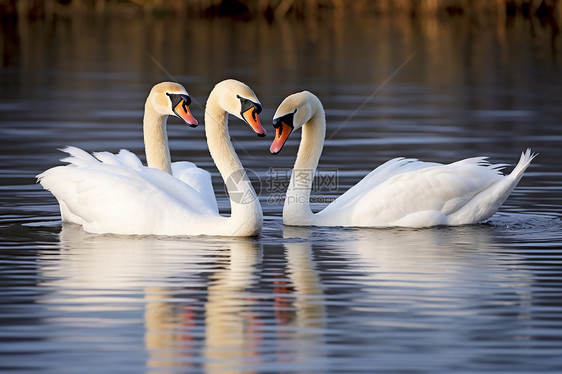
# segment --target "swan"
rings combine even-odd
[[[188,162],[170,163],[165,126],[168,115],[177,115],[187,123],[194,126],[198,123],[190,114],[188,106],[190,100],[184,88],[177,84],[167,83],[157,85],[152,89],[145,106],[144,124],[145,146],[148,167],[143,166],[140,160],[129,151],[122,150],[117,154],[103,152],[92,155],[76,147],[67,147],[62,150],[71,156],[63,159],[68,165],[54,167],[38,175],[38,181],[58,199],[63,221],[82,225],[85,231],[92,233],[110,233],[128,235],[190,235],[255,236],[261,232],[263,217],[261,207],[254,190],[231,143],[228,131],[228,112],[249,124],[258,136],[265,136],[266,130],[261,126],[258,115],[262,108],[254,92],[246,85],[235,80],[226,80],[217,84],[211,92],[207,101],[205,117],[205,129],[209,151],[226,184],[231,200],[231,217],[223,217],[219,213],[209,173]]]
[[[509,175],[504,175],[499,171],[506,165],[493,165],[488,163],[485,157],[468,158],[447,165],[404,158],[395,158],[378,167],[321,211],[313,214],[309,202],[313,178],[323,148],[326,128],[325,112],[319,98],[306,90],[289,96],[280,104],[274,116],[273,125],[277,132],[269,150],[273,154],[279,153],[291,133],[302,126],[302,138],[286,195],[283,211],[283,221],[285,225],[302,226],[406,227],[416,228],[443,225],[461,225],[481,222],[494,214],[510,194],[535,156],[529,149],[522,153],[518,164]]]

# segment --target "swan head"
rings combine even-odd
[[[216,85],[213,91],[218,94],[219,106],[225,111],[247,123],[258,136],[262,137],[266,136],[267,132],[261,124],[258,116],[262,110],[262,106],[254,92],[245,84],[233,79],[229,79],[221,82]]]
[[[300,128],[312,118],[315,113],[313,110],[312,103],[320,100],[314,95],[307,91],[303,91],[291,95],[285,98],[278,108],[274,116],[273,125],[276,131],[275,138],[269,150],[273,155],[279,153],[282,149],[290,134],[294,131]]]
[[[162,115],[171,115],[176,116],[181,119],[187,124],[192,127],[196,127],[198,122],[191,113],[189,106],[191,103],[191,99],[184,87],[179,84],[172,82],[162,82],[154,86],[150,92],[148,100],[155,110]]]

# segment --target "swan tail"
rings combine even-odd
[[[79,148],[71,146],[67,146],[58,150],[69,154],[69,156],[61,159],[62,162],[67,162],[72,166],[77,167],[89,165],[93,162],[97,162],[97,160],[91,155]],[[65,166],[56,166],[49,169],[40,174],[36,175],[37,181],[43,185],[46,189],[50,190],[49,186],[48,188],[49,183],[44,183],[44,181],[49,179],[49,177]]]
[[[49,169],[35,176],[37,180],[37,182],[41,184],[42,186],[48,190],[50,189],[45,185],[44,181],[52,172],[52,170],[61,166],[57,166]]]
[[[67,146],[58,150],[69,154],[69,157],[66,157],[60,160],[63,162],[66,162],[74,166],[81,167],[89,165],[98,163],[97,159],[87,152],[79,148],[72,146]]]
[[[515,178],[513,179],[519,180],[522,176],[525,171],[530,164],[533,159],[539,154],[537,153],[531,153],[531,149],[529,147],[526,151],[522,152],[519,162],[510,174],[510,177]]]

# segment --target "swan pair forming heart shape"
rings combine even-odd
[[[63,160],[69,165],[53,167],[38,176],[38,181],[58,199],[63,221],[81,225],[86,232],[124,234],[250,236],[260,235],[263,224],[263,214],[259,199],[233,199],[233,195],[255,196],[255,191],[232,145],[228,131],[228,113],[248,124],[259,137],[267,135],[258,118],[263,107],[254,93],[246,84],[230,79],[218,83],[210,93],[205,110],[205,130],[209,151],[225,183],[230,197],[231,217],[220,216],[209,173],[189,162],[171,162],[166,129],[167,116],[175,115],[194,128],[198,123],[189,110],[191,100],[186,90],[179,84],[164,82],[153,87],[146,101],[143,127],[147,167],[131,152],[122,149],[117,155],[107,152],[90,154],[76,147],[67,147],[62,150],[71,155]],[[446,165],[403,158],[393,159],[378,167],[320,212],[312,213],[309,202],[313,179],[324,144],[326,127],[325,112],[319,99],[307,90],[288,96],[279,106],[274,117],[275,138],[270,148],[271,154],[279,153],[291,133],[302,127],[302,137],[294,169],[311,173],[296,189],[294,180],[296,173],[292,173],[283,210],[283,220],[286,225],[305,226],[406,227],[427,227],[439,225],[458,225],[478,223],[493,215],[510,194],[535,156],[529,149],[522,154],[518,164],[510,174],[504,176],[500,171],[504,165],[490,165],[484,157],[470,158]],[[228,182],[232,175],[237,175],[235,184]]]

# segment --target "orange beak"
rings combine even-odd
[[[184,100],[181,100],[175,107],[173,110],[176,115],[183,120],[190,126],[192,127],[196,127],[198,125],[198,121],[194,118],[190,111],[189,107],[185,102]]]
[[[242,113],[242,116],[245,121],[250,125],[253,130],[258,136],[262,137],[266,136],[267,132],[263,127],[260,122],[258,114],[255,107],[251,107],[251,108]]]
[[[276,128],[276,135],[274,140],[270,147],[270,153],[275,154],[279,153],[283,147],[285,143],[293,129],[294,128],[284,122],[281,122],[281,126]]]

